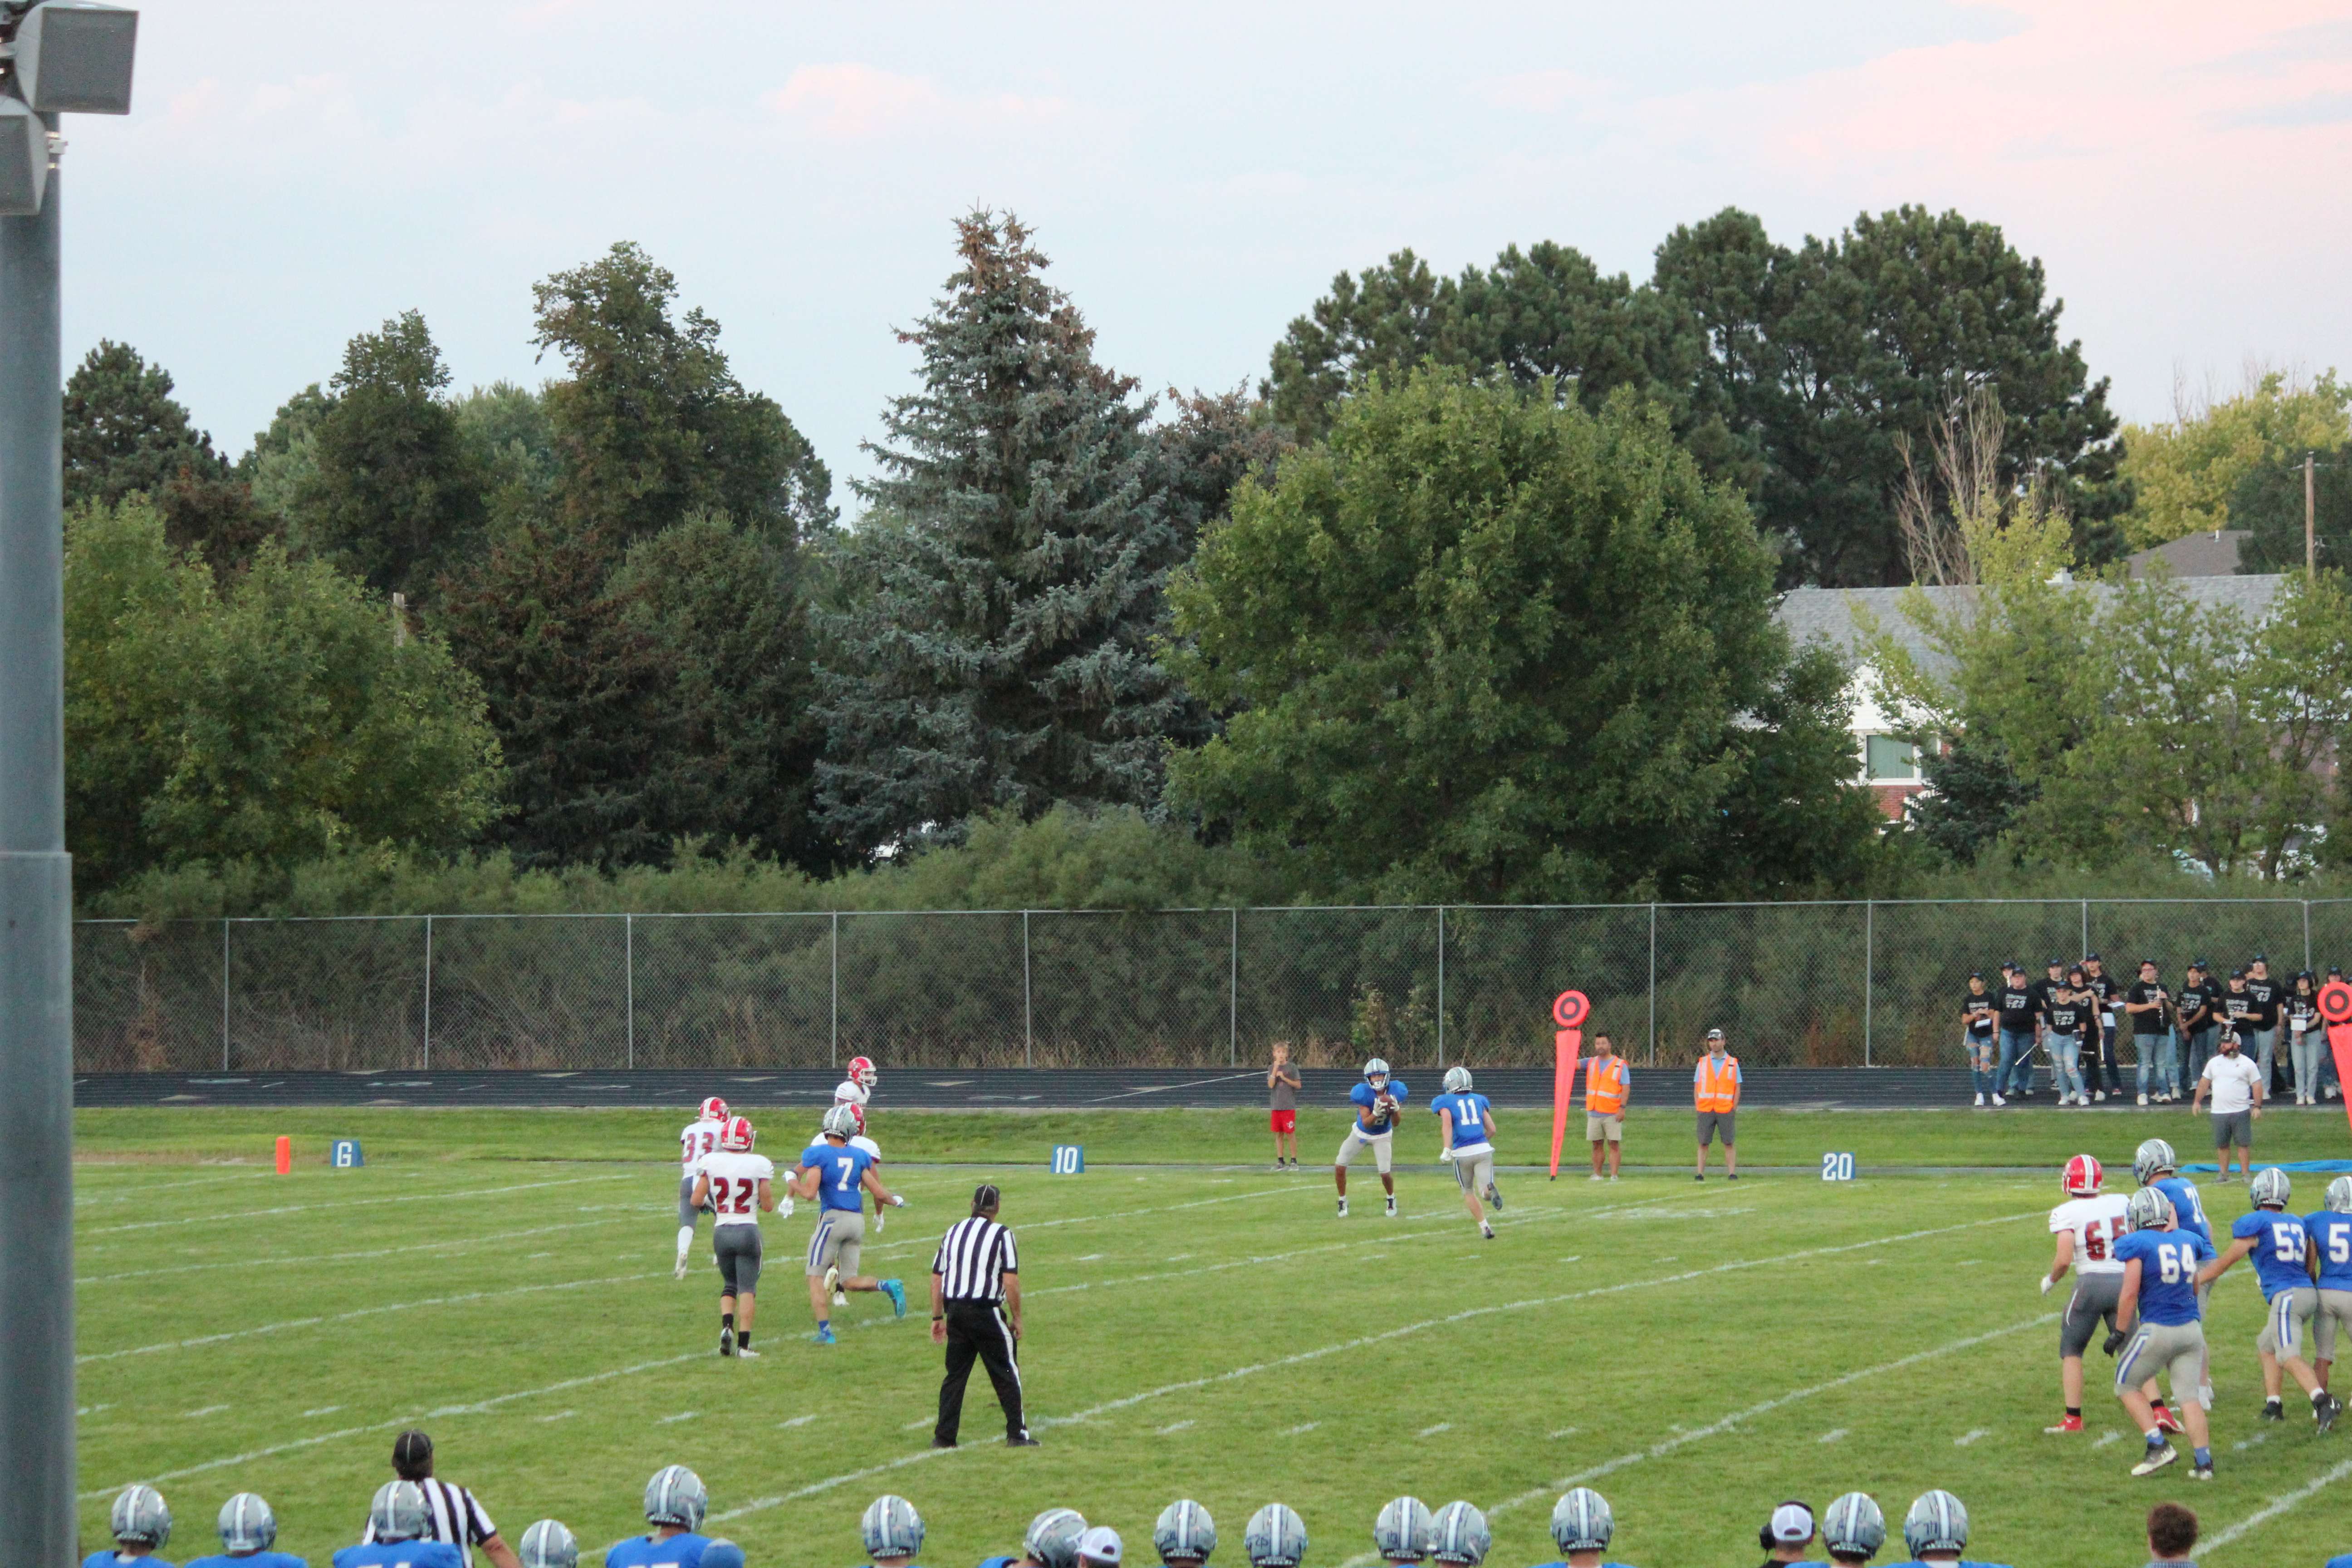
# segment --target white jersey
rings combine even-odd
[[[724,1123],[719,1121],[698,1121],[685,1128],[681,1133],[681,1163],[686,1172],[691,1174],[698,1159],[716,1150]]]
[[[758,1187],[760,1181],[773,1181],[774,1166],[767,1157],[751,1152],[715,1151],[699,1158],[698,1173],[709,1179],[716,1226],[759,1223]]]
[[[835,1104],[853,1104],[862,1109],[869,1103],[870,1091],[852,1079],[845,1079],[835,1089]]]
[[[848,1142],[851,1146],[863,1150],[876,1165],[882,1163],[882,1156],[877,1143],[871,1139],[861,1134],[851,1138]]]
[[[2095,1196],[2072,1198],[2053,1209],[2048,1226],[2052,1234],[2071,1232],[2074,1239],[2074,1268],[2080,1274],[2123,1274],[2124,1265],[2113,1258],[2114,1244],[2130,1229],[2126,1217],[2129,1200],[2122,1194],[2109,1194]]]

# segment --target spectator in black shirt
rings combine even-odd
[[[2237,1040],[2240,1052],[2251,1061],[2252,1055],[2252,1047],[2257,1029],[2256,1009],[2247,985],[2248,974],[2244,968],[2233,969],[2219,999],[2223,1026],[2231,1031]]]
[[[2055,994],[2065,983],[2065,966],[2060,959],[2053,957],[2046,962],[2046,978],[2034,983],[2032,988],[2036,999],[2038,1035],[2046,1037],[2048,1030],[2048,1014]],[[2031,1072],[2021,1092],[2028,1095],[2032,1093]],[[2048,1047],[2046,1037],[2042,1042],[2046,1051]]]
[[[2004,1092],[2017,1092],[2020,1082],[2030,1087],[2032,1070],[2032,1057],[2040,1009],[2033,988],[2026,982],[2022,967],[2011,960],[2002,965],[2002,984],[1997,994],[1999,1055],[1992,1104],[1996,1107],[2005,1106]]]
[[[2063,1107],[2071,1102],[2085,1107],[2091,1103],[2084,1088],[2081,1053],[2094,1008],[2094,999],[2084,970],[2077,966],[2048,992],[2044,1020],[2047,1028],[2046,1046],[2052,1059],[2058,1105]]]
[[[2255,1062],[2263,1079],[2265,1099],[2277,1089],[2273,1073],[2283,1006],[2289,987],[2269,973],[2266,955],[2257,952],[2249,968],[2246,990],[2254,1008],[2255,1030],[2251,1046],[2242,1047]]]
[[[2221,988],[2213,981],[2210,965],[2201,959],[2189,964],[2184,984],[2177,998],[2178,1026],[2183,1037],[2185,1052],[2182,1081],[2185,1087],[2200,1081],[2205,1063],[2214,1052],[2221,1013],[2219,999]]]
[[[2093,1099],[2102,1101],[2111,1093],[2120,1098],[2123,1092],[2119,1061],[2121,1021],[2117,1009],[2125,987],[2105,973],[2101,956],[2095,952],[2087,955],[2083,966],[2095,1003],[2094,1022],[2099,1028],[2099,1047],[2096,1063],[2084,1073],[2093,1085]]]
[[[2124,994],[2124,1015],[2129,1021],[2137,1059],[2137,1103],[2143,1107],[2151,1103],[2150,1089],[2152,1073],[2155,1086],[2154,1103],[2168,1103],[2179,1098],[2179,1045],[2166,1016],[2168,997],[2153,960],[2143,960],[2138,966],[2138,980]]]
[[[2318,1058],[2325,1047],[2325,1030],[2316,1007],[2316,983],[2308,970],[2294,976],[2294,990],[2284,1005],[2291,1040],[2290,1053],[2293,1066],[2294,1103],[2300,1106],[2317,1104]]]
[[[1970,1067],[1975,1090],[1975,1107],[1985,1108],[1989,1095],[1997,1095],[1999,1085],[1994,1077],[1996,1055],[1995,1026],[1996,1003],[1979,971],[1969,976],[1967,992],[1962,1000],[1963,1047]]]

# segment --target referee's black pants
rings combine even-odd
[[[1008,1438],[1026,1438],[1015,1342],[1000,1305],[992,1303],[950,1300],[945,1304],[946,1354],[934,1441],[952,1445],[957,1439],[966,1386],[975,1358],[984,1365],[1005,1415]]]

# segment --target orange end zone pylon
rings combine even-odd
[[[1555,1181],[1574,1089],[1581,1039],[1580,1026],[1590,1014],[1590,1002],[1581,992],[1570,989],[1560,994],[1553,1004],[1552,1016],[1556,1027],[1555,1097],[1549,1174]],[[2347,988],[2347,1003],[2352,1005],[2352,988]]]

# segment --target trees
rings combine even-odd
[[[2252,533],[2240,546],[2239,567],[2243,573],[2300,572],[2305,568],[2305,475],[2301,453],[2284,452],[2247,470],[2240,477],[2228,498],[2227,521]],[[2338,570],[2352,568],[2352,441],[2332,448],[2321,447],[2310,454],[2316,460],[2310,488],[2315,564]]]
[[[1046,260],[1017,217],[982,210],[958,220],[960,267],[930,314],[907,337],[922,353],[921,389],[892,402],[884,416],[890,444],[871,447],[882,474],[858,489],[876,510],[843,552],[852,607],[819,617],[827,759],[819,767],[820,805],[828,832],[860,851],[999,809],[1034,817],[1059,800],[1081,805],[1152,803],[1159,795],[1162,738],[1185,723],[1186,697],[1154,659],[1151,643],[1163,627],[1161,586],[1183,543],[1160,493],[1160,457],[1143,427],[1150,407],[1129,401],[1135,384],[1094,361],[1092,331],[1066,296],[1044,281]]]
[[[1246,484],[1171,589],[1178,635],[1170,660],[1202,700],[1228,715],[1223,734],[1171,759],[1171,794],[1247,848],[1307,863],[1307,881],[1337,896],[1399,900],[1544,900],[1805,886],[1848,868],[1871,837],[1870,804],[1851,787],[1840,671],[1815,656],[1794,661],[1770,615],[1771,559],[1737,495],[1706,482],[1657,410],[1622,392],[1594,416],[1503,381],[1474,382],[1458,370],[1424,369],[1349,397],[1325,445],[1291,457],[1270,489]]]
[[[186,409],[173,397],[173,379],[160,364],[151,364],[131,345],[102,340],[82,360],[67,381],[63,411],[64,496],[68,509],[92,502],[111,507],[134,491],[156,496],[184,468],[209,475],[225,468],[207,434],[193,426]]]
[[[2266,467],[2298,460],[2305,451],[2333,449],[2352,442],[2352,388],[2338,382],[2332,369],[2310,383],[2283,371],[2250,371],[2245,386],[2234,396],[2219,400],[2177,393],[2175,418],[2168,424],[2125,428],[2120,474],[2133,487],[2134,505],[2119,521],[2134,550],[2199,532],[2250,524],[2234,519],[2231,495],[2242,479]],[[2300,498],[2297,494],[2294,561],[2300,564]]]

